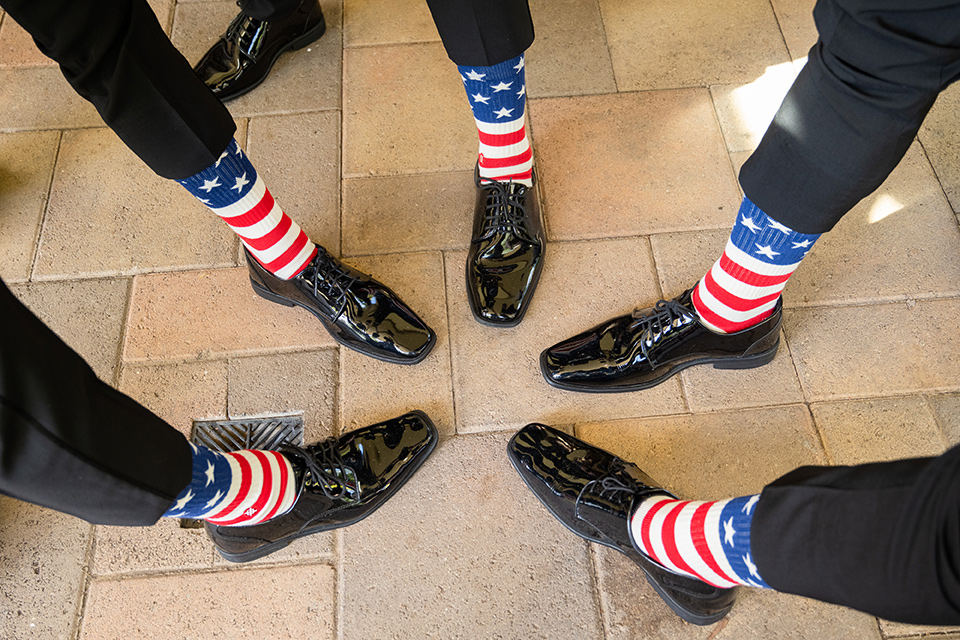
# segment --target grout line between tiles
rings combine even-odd
[[[457,435],[459,431],[458,427],[459,423],[457,407],[457,397],[454,370],[453,345],[453,334],[451,329],[452,325],[451,303],[448,285],[446,263],[446,254],[441,250],[440,255],[445,310],[446,314],[447,336],[447,355],[450,374],[449,381],[453,414],[453,435]]]
[[[84,563],[81,569],[81,578],[74,618],[74,622],[72,632],[72,636],[75,640],[79,639],[91,582],[92,571],[91,570],[95,549],[95,525],[89,525],[87,545],[84,556]]]
[[[33,244],[33,253],[28,276],[28,282],[34,281],[39,256],[40,242],[46,227],[48,212],[52,195],[53,184],[59,163],[63,140],[63,131],[59,131],[52,169],[50,175],[44,206],[42,211],[41,218]]]

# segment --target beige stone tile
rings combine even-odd
[[[129,326],[122,358],[128,362],[151,360],[173,360],[198,357],[207,358],[222,355],[250,355],[275,351],[296,351],[334,346],[334,341],[311,313],[297,307],[285,307],[260,298],[253,291],[249,283],[248,269],[244,266],[240,268],[141,276],[134,279]]]
[[[338,375],[338,361],[336,349],[230,359],[229,367],[228,414],[232,420],[248,416],[274,416],[288,414],[299,414],[303,416],[305,442],[310,443],[331,436],[336,430],[336,410]]]
[[[0,637],[28,640],[46,640],[50,638],[70,638],[74,636],[76,615],[82,592],[90,525],[80,519],[6,497],[0,497],[0,579],[4,587],[0,591]]]
[[[710,89],[727,148],[731,152],[751,151],[756,148],[780,106],[781,102],[793,83],[797,73],[792,63],[787,62],[767,68],[763,75],[751,82],[728,85],[714,85]]]
[[[960,340],[957,333],[956,317],[960,310],[960,302],[952,300],[913,303],[881,304],[863,307],[842,307],[789,311],[785,314],[784,329],[808,401],[896,395],[926,391],[956,390],[960,379]]]
[[[960,637],[960,633],[948,633],[951,632],[960,632],[960,627],[940,626],[930,626],[898,623],[880,619],[880,626],[885,638],[901,637],[908,636],[916,636],[921,635],[925,638],[934,638],[937,640],[956,640]]]
[[[521,325],[507,329],[480,325],[473,317],[466,298],[464,279],[465,252],[448,253],[446,257],[447,292],[449,300],[454,382],[458,433],[516,429],[532,421],[566,425],[588,417],[598,419],[676,413],[686,410],[677,379],[672,379],[652,389],[634,393],[612,394],[584,394],[556,389],[546,384],[539,370],[539,355],[544,349],[615,316],[631,312],[634,306],[659,298],[646,241],[637,238],[584,243],[552,243],[547,246],[543,271],[536,294]]]
[[[0,134],[0,213],[0,275],[8,282],[22,281],[29,278],[43,215],[47,202],[60,136],[57,131]]]
[[[537,501],[510,466],[505,453],[507,434],[481,437],[457,437],[443,442],[408,486],[370,518],[343,530],[342,600],[345,604],[340,623],[345,640],[375,638],[555,638],[602,639],[586,545],[560,525]]]
[[[821,238],[788,283],[784,295],[791,305],[853,303],[960,295],[960,229],[939,185],[919,147],[914,145],[904,159],[878,191],[864,200],[842,219],[835,229]]]
[[[678,4],[669,0],[655,0],[639,3],[628,0],[599,0],[618,86],[621,91],[659,89],[752,81],[763,74],[768,67],[788,61],[788,56],[776,19],[769,3],[764,0],[728,0],[720,11],[711,0],[699,0]]]
[[[227,414],[228,365],[223,360],[161,365],[127,364],[122,368],[119,390],[127,394],[173,426],[187,437],[191,434],[193,422],[199,420],[224,419]]]
[[[533,0],[530,8],[535,21],[536,38],[526,57],[527,96],[534,97],[615,93],[617,89],[601,16],[596,0]]]
[[[209,2],[184,2],[180,0],[175,8],[171,41],[191,65],[195,65],[225,32],[230,22],[237,14],[239,10],[235,1],[228,0]]]
[[[956,394],[933,395],[929,399],[929,403],[936,417],[946,441],[951,447],[960,444],[960,395]]]
[[[472,171],[350,179],[344,181],[343,212],[343,255],[353,255],[446,249],[463,249],[469,245],[472,227],[476,192]]]
[[[278,203],[304,230],[314,242],[321,244],[337,256],[340,252],[340,120],[337,113],[326,112],[286,116],[256,118],[250,119],[248,151],[252,161]]]
[[[4,89],[0,94],[0,131],[85,127],[102,126],[102,121],[93,106],[78,96],[69,85],[58,68],[48,67],[0,69],[0,84]]]
[[[345,177],[465,170],[474,167],[478,146],[476,128],[459,73],[439,43],[353,48],[344,51],[344,144],[343,161]]]
[[[825,447],[833,464],[842,465],[853,465],[871,462],[940,455],[945,450],[945,444],[932,412],[923,398],[915,397],[903,397],[816,404],[811,405],[812,413],[822,435]]]
[[[551,239],[574,239],[637,235],[689,229],[726,227],[730,208],[739,204],[740,198],[708,92],[704,89],[533,100],[530,109],[543,196]]]
[[[712,500],[759,493],[766,484],[798,466],[827,463],[808,410],[802,404],[777,407],[712,413],[577,424],[576,436],[638,465],[656,481],[685,499]]]
[[[344,47],[349,47],[439,41],[440,38],[427,4],[421,0],[344,0]]]
[[[96,576],[122,573],[201,569],[214,567],[214,547],[202,529],[186,529],[179,527],[180,520],[175,518],[162,518],[152,527],[123,527],[95,526],[94,554],[91,569]]]
[[[180,269],[234,265],[237,239],[227,225],[175,182],[161,178],[144,165],[108,128],[64,132],[43,230],[41,235],[34,278],[45,279],[75,275],[95,276],[139,273],[159,269]]]
[[[881,640],[874,617],[850,609],[766,590],[742,589],[732,610],[721,622],[703,627],[685,623],[670,610],[648,584],[639,568],[624,556],[615,551],[596,546],[600,597],[604,613],[608,640],[670,640],[728,638],[751,640],[791,640],[800,639],[817,640]]]
[[[818,34],[812,13],[817,0],[771,0],[781,31],[791,56],[795,60],[805,57],[818,38]]]
[[[212,638],[305,637],[331,640],[334,635],[334,599],[336,580],[334,569],[326,564],[261,570],[225,571],[214,573],[94,581],[90,587],[80,637],[101,640],[135,638]]]
[[[158,21],[168,37],[170,36],[174,17],[174,6],[175,0],[147,0],[157,17]]]
[[[86,360],[101,379],[110,384],[114,381],[127,305],[129,281],[125,279],[35,283],[11,288],[18,298]]]
[[[426,253],[390,255],[349,260],[351,264],[363,271],[376,274],[379,280],[388,284],[437,334],[437,342],[429,355],[420,363],[410,366],[381,362],[352,351],[341,349],[340,392],[340,407],[341,433],[393,417],[414,409],[421,409],[429,415],[442,434],[452,435],[454,431],[454,408],[444,275],[443,256],[437,252]]]
[[[918,136],[928,157],[951,204],[954,211],[960,212],[960,131],[958,131],[956,115],[960,109],[960,85],[953,85],[940,94],[919,132]]]
[[[781,333],[780,347],[772,363],[754,369],[742,370],[721,370],[708,366],[696,366],[681,372],[681,379],[690,409],[695,412],[797,403],[803,401],[803,395],[789,348]]]
[[[40,52],[31,36],[10,17],[3,17],[0,23],[0,68],[31,67],[38,67],[57,66],[55,62]]]
[[[681,233],[659,234],[650,237],[661,288],[666,296],[675,297],[696,284],[720,257],[730,236],[730,231],[738,208],[725,208],[724,212],[729,219],[727,228],[722,230]]]
[[[327,31],[321,39],[298,51],[289,52],[281,56],[262,85],[251,93],[228,102],[228,107],[235,116],[244,116],[335,109],[340,107],[340,51],[341,47],[340,8],[338,1],[323,1],[322,5],[327,23]],[[172,39],[174,43],[191,64],[196,64],[207,50],[217,42],[237,12],[235,2],[217,2],[180,3],[177,7]]]

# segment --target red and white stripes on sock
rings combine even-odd
[[[195,175],[178,182],[225,221],[238,236],[249,251],[265,269],[282,279],[290,279],[302,271],[317,253],[317,249],[300,227],[279,207],[249,160],[234,140],[213,165]]]
[[[463,66],[458,67],[462,77],[478,130],[479,138],[479,174],[481,178],[503,182],[513,181],[532,187],[532,150],[526,133],[525,120],[525,74],[524,55],[492,66],[477,67]]]
[[[752,327],[772,315],[782,291],[790,277],[820,235],[796,232],[771,218],[745,197],[723,254],[701,280],[693,293],[693,303],[703,324],[717,333],[732,333]]]
[[[273,451],[245,450],[224,454],[233,472],[233,481],[221,501],[217,503],[201,518],[218,525],[251,525],[266,521],[289,510],[297,499],[295,474],[291,464],[282,454]]]
[[[164,515],[170,517],[198,518],[220,525],[251,525],[260,523],[285,513],[293,506],[297,498],[296,476],[290,461],[280,452],[261,450],[245,450],[223,453],[190,443],[193,453],[192,479]]]
[[[760,495],[749,496],[714,502],[677,500],[661,494],[644,499],[631,517],[630,527],[633,541],[640,551],[672,572],[692,577],[721,588],[745,585],[768,588],[752,559],[750,537],[753,513]]]

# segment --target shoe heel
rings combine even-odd
[[[261,297],[267,300],[284,306],[293,307],[294,303],[285,298],[278,296],[256,282],[251,278],[250,282],[255,293]]]
[[[313,29],[296,39],[291,44],[289,50],[294,51],[299,50],[320,39],[325,34],[326,28],[325,20],[321,20]]]
[[[771,348],[758,354],[750,355],[735,359],[730,359],[717,362],[713,365],[715,369],[732,369],[732,370],[756,368],[767,364],[773,360],[778,350],[779,342]]]

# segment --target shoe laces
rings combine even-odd
[[[504,182],[477,177],[477,188],[483,188],[486,192],[486,199],[481,227],[481,235],[479,239],[484,240],[490,238],[495,231],[508,232],[530,242],[537,242],[527,227],[527,210],[522,198],[528,187],[512,181]]]
[[[332,319],[334,321],[340,316],[345,306],[347,291],[359,276],[352,275],[345,266],[322,248],[318,248],[318,254],[303,271],[300,276],[312,285],[315,297],[321,294],[331,301],[336,311]]]
[[[268,22],[254,18],[241,11],[230,23],[224,36],[226,40],[235,42],[241,51],[256,62],[256,51],[258,42],[262,40],[266,34]]]
[[[283,453],[288,453],[298,458],[306,468],[304,480],[304,486],[312,488],[318,488],[331,500],[355,501],[360,499],[360,488],[354,469],[345,463],[339,453],[338,438],[332,437],[305,448],[291,444],[285,444],[279,449]]]
[[[633,326],[640,329],[640,347],[643,354],[649,360],[648,351],[665,336],[675,329],[689,324],[696,319],[695,315],[687,308],[675,300],[659,300],[651,311],[645,314],[643,310],[635,309],[631,314],[634,319]]]

